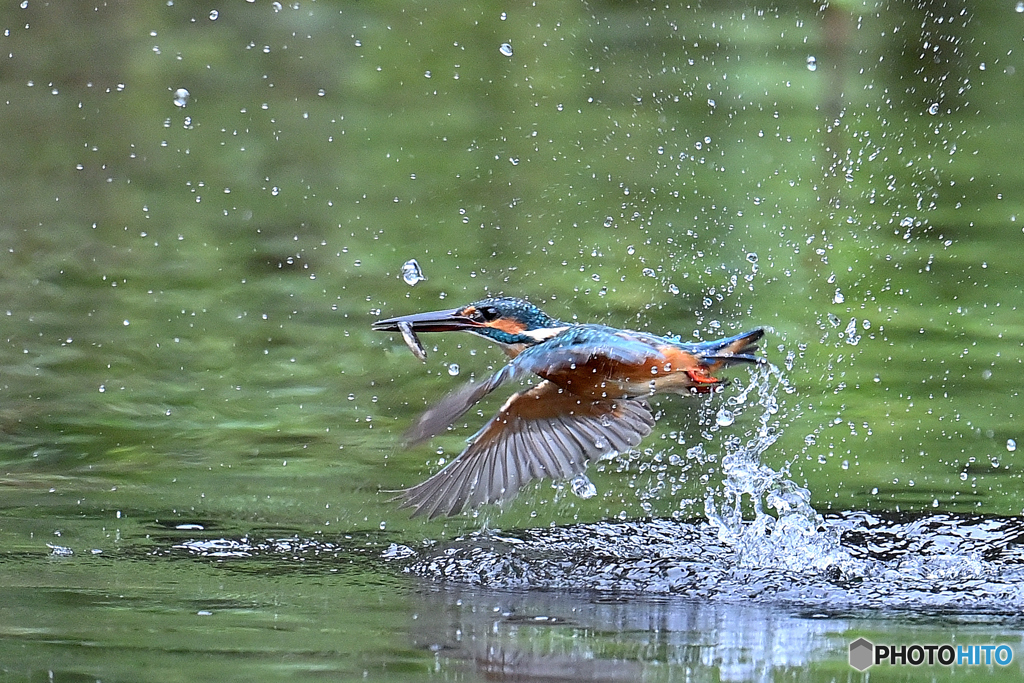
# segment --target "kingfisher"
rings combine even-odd
[[[655,421],[647,398],[656,393],[707,394],[725,383],[714,374],[721,369],[739,363],[765,363],[764,358],[754,355],[764,331],[761,327],[719,340],[687,343],[675,338],[595,324],[581,324],[559,321],[524,299],[499,295],[456,308],[395,317],[373,322],[372,330],[400,333],[412,352],[423,361],[427,357],[418,333],[465,331],[497,344],[511,360],[487,379],[463,385],[426,411],[405,434],[405,446],[415,446],[442,432],[479,401],[505,383],[535,375],[542,380],[513,394],[481,429],[469,439],[467,447],[445,467],[422,483],[396,492],[400,508],[412,508],[412,516],[451,516],[492,503],[504,504],[513,499],[524,485],[535,479],[570,479],[584,473],[589,463],[636,447],[653,429]]]

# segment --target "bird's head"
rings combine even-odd
[[[377,321],[372,326],[373,330],[401,332],[406,342],[418,357],[424,358],[425,354],[415,334],[427,332],[467,331],[499,344],[508,355],[515,356],[525,348],[549,339],[565,329],[567,325],[549,316],[535,305],[525,300],[513,297],[491,297],[454,309],[414,314]]]

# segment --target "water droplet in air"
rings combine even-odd
[[[215,10],[211,10],[209,14],[209,18],[211,21],[215,21],[219,17],[219,13],[218,10],[214,9]]]
[[[503,55],[507,57],[513,57],[513,49],[510,43],[502,43],[499,48],[499,52]]]
[[[716,424],[721,427],[726,427],[732,425],[735,421],[735,416],[733,412],[727,409],[721,408],[716,415]]]
[[[456,363],[451,363],[448,367],[448,371],[449,375],[453,376],[457,376],[460,371],[460,366]]]
[[[176,106],[183,108],[187,106],[190,97],[190,93],[187,89],[179,88],[174,93],[174,99],[173,101]]]
[[[807,57],[806,63],[808,71],[816,71],[817,65],[815,56],[811,55]]]
[[[845,342],[851,345],[857,345],[861,338],[857,333],[857,329],[856,326],[857,322],[856,318],[853,318],[844,330]]]
[[[1018,13],[1024,13],[1024,1],[1022,1],[1017,3],[1015,10]]]
[[[751,252],[746,255],[746,260],[751,263],[757,263],[759,258],[757,252]]]
[[[1016,450],[1017,445],[1015,439],[1007,439],[1006,445],[1007,451],[1012,452]]]
[[[841,304],[845,302],[845,297],[839,289],[837,288],[834,295],[833,300],[833,304]]]
[[[940,109],[940,105],[938,103],[934,103],[929,106],[928,113],[933,116],[938,114]]]
[[[411,259],[403,264],[401,271],[403,280],[409,285],[413,286],[419,282],[427,279],[423,274],[422,270],[416,259]]]
[[[573,478],[570,483],[573,494],[582,499],[588,499],[594,497],[597,493],[597,488],[584,473],[580,473]]]

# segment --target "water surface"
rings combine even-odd
[[[6,598],[0,606],[0,671],[11,680],[531,679],[678,680],[861,679],[846,662],[849,641],[1011,643],[1017,661],[984,673],[1017,681],[1024,656],[1020,624],[1020,345],[1021,147],[1020,12],[1014,4],[855,3],[761,8],[740,4],[546,3],[531,7],[329,2],[79,6],[28,1],[1,10],[0,128],[6,160],[0,167],[0,554]],[[461,304],[495,292],[528,296],[557,317],[709,339],[764,324],[771,379],[739,369],[723,395],[659,400],[657,430],[636,450],[590,468],[597,495],[583,501],[563,481],[530,487],[508,508],[433,523],[407,519],[382,492],[417,483],[452,456],[505,397],[496,396],[427,448],[400,450],[400,432],[442,392],[497,369],[504,358],[476,340],[425,336],[427,363],[416,361],[398,338],[369,330],[376,318]],[[426,279],[407,285],[401,266],[416,258]],[[872,678],[910,678],[919,670],[872,668]],[[925,667],[937,681],[973,673]]]

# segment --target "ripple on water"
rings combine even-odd
[[[773,524],[748,522],[741,536],[724,536],[716,524],[665,519],[597,523],[514,531],[480,530],[455,539],[412,547],[395,543],[392,534],[362,534],[330,540],[315,538],[181,538],[154,553],[207,558],[225,567],[262,572],[333,572],[354,564],[377,568],[373,575],[411,574],[434,581],[493,589],[552,589],[593,592],[607,596],[638,594],[671,595],[730,603],[738,601],[805,607],[827,612],[904,609],[971,614],[1020,614],[1024,608],[1024,519],[944,514],[921,516],[849,512],[821,517],[819,527],[810,531],[787,514]]]
[[[1019,613],[1024,604],[1024,521],[1014,518],[943,515],[923,517],[877,515],[855,512],[825,517],[822,527],[809,537],[802,528],[797,535],[777,527],[757,536],[758,544],[732,545],[720,539],[718,529],[710,524],[663,520],[600,523],[526,530],[508,534],[491,530],[471,533],[444,544],[402,558],[403,570],[434,580],[505,589],[563,589],[622,593],[671,594],[726,601],[751,600],[832,609],[930,609]]]

